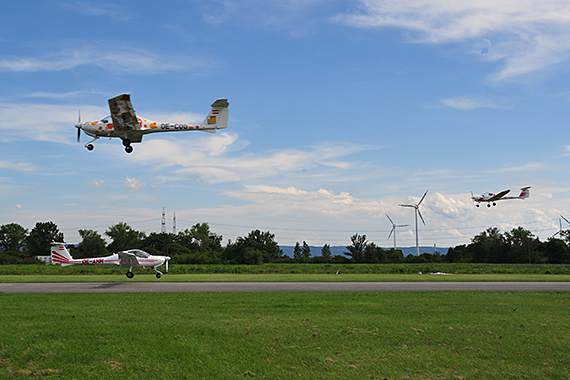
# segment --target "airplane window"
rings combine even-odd
[[[147,258],[151,255],[146,252],[141,250],[136,249],[135,249],[127,251],[127,252],[135,254],[135,256],[142,258]]]
[[[108,116],[106,117],[100,121],[104,122],[102,123],[109,123],[111,120],[111,116]]]

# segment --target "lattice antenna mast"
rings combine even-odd
[[[165,211],[164,206],[162,211],[161,228],[161,233],[165,233],[166,231],[166,224]]]
[[[173,216],[173,234],[176,234],[176,215],[174,211]]]

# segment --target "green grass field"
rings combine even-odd
[[[570,370],[570,294],[565,292],[345,292],[339,293],[290,293],[46,294],[6,294],[0,296],[0,378],[129,379],[456,379],[569,379]]]
[[[0,283],[46,282],[401,282],[433,282],[437,281],[446,282],[495,281],[510,282],[514,281],[559,282],[570,282],[570,275],[522,274],[459,274],[455,275],[401,274],[343,274],[339,275],[329,274],[235,274],[222,273],[218,274],[167,274],[158,280],[150,271],[139,270],[133,279],[127,279],[124,273],[108,274],[60,274],[0,275]]]

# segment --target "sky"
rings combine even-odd
[[[415,246],[414,210],[398,204],[415,204],[429,190],[420,208],[427,225],[419,224],[419,241],[422,246],[450,247],[470,243],[474,236],[493,226],[505,232],[520,226],[544,241],[559,230],[559,215],[570,218],[570,124],[570,6],[563,0],[526,1],[326,0],[101,1],[46,0],[5,3],[0,14],[0,225],[18,223],[30,231],[37,222],[54,221],[69,243],[80,243],[79,229],[91,229],[103,234],[112,225],[122,222],[141,232],[160,232],[163,208],[167,231],[181,231],[197,223],[209,223],[211,231],[223,236],[224,244],[257,229],[273,233],[278,244],[347,245],[355,232],[382,247],[391,247],[389,214],[396,224],[409,224],[397,229],[397,246]],[[84,134],[77,143],[76,121],[98,120],[110,114],[107,99],[128,92],[138,116],[157,121],[200,123],[218,97],[230,100],[229,128],[213,134],[194,131],[148,135],[127,155],[119,139],[99,139],[90,152],[83,145],[91,139]],[[530,199],[498,202],[496,207],[475,207],[470,196],[507,189],[516,197],[523,186],[532,186]]]

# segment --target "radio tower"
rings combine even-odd
[[[161,233],[165,233],[166,231],[166,224],[165,211],[164,206],[162,211],[161,228]]]
[[[173,216],[173,234],[176,234],[176,215],[174,211]]]

